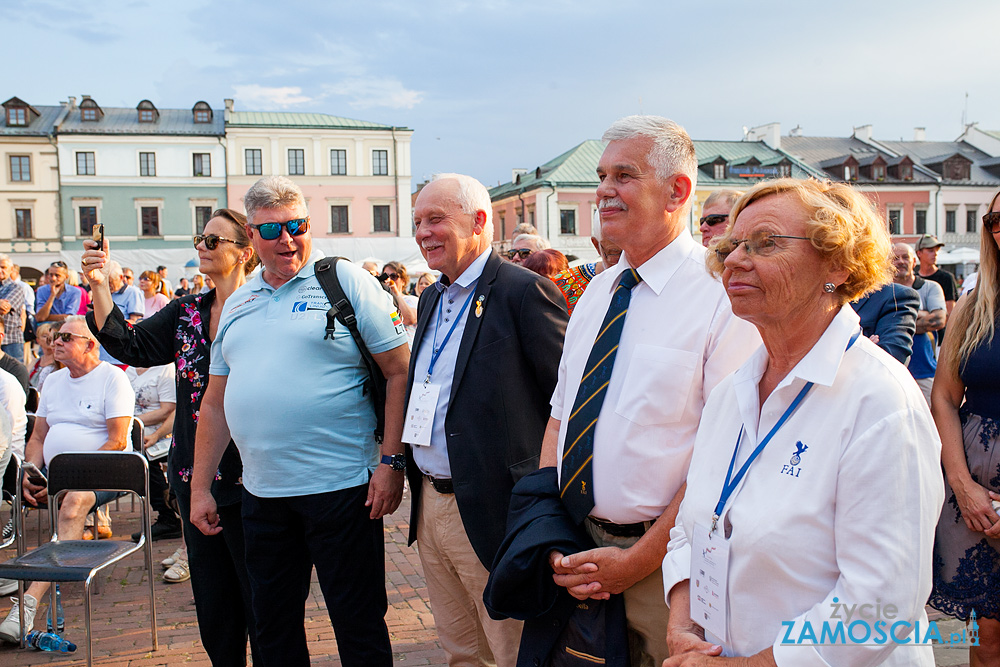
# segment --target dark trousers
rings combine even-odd
[[[192,588],[202,643],[214,667],[245,667],[247,642],[249,637],[254,664],[262,664],[252,617],[250,585],[246,570],[244,537],[240,503],[219,507],[218,512],[223,530],[219,534],[207,536],[190,523],[190,500],[188,486],[176,484],[175,491],[181,512],[185,542],[187,546]]]
[[[253,595],[253,605],[263,661],[254,667],[279,667],[308,666],[310,662],[304,626],[304,613],[314,564],[337,641],[340,658],[344,667],[392,667],[392,656],[385,616],[387,609],[382,521],[369,519],[370,508],[365,507],[368,485],[361,486],[327,493],[285,498],[260,498],[244,490],[243,516],[247,553],[247,564]]]
[[[166,498],[168,487],[167,479],[159,462],[149,462],[150,506],[164,522],[176,523],[176,517],[174,511],[167,505]]]

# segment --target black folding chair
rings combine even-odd
[[[14,544],[15,540],[23,540],[21,525],[22,520],[20,498],[18,491],[20,486],[19,481],[21,477],[21,457],[15,452],[11,452],[11,457],[3,474],[0,496],[4,502],[11,502],[11,518],[12,532],[5,538],[0,535],[0,549],[4,549]],[[0,524],[7,524],[0,518]],[[23,549],[17,553],[22,554]]]
[[[92,667],[92,583],[99,572],[137,551],[144,550],[149,590],[152,647],[155,651],[158,647],[150,530],[148,467],[144,455],[132,452],[71,452],[56,455],[48,464],[48,483],[50,523],[52,527],[51,541],[0,565],[0,577],[22,581],[84,582],[87,643],[87,665]],[[141,497],[142,519],[142,536],[138,543],[120,540],[60,540],[58,536],[58,500],[67,491],[126,491]],[[23,645],[24,584],[19,586],[20,630]],[[55,588],[50,586],[50,609],[56,609]]]

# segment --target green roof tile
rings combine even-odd
[[[227,126],[256,127],[322,128],[331,129],[370,129],[391,130],[393,126],[371,122],[318,113],[281,112],[232,111],[228,113]]]

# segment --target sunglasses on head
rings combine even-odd
[[[507,258],[512,260],[516,256],[520,257],[522,260],[527,258],[533,251],[530,249],[512,249],[505,252]]]
[[[255,229],[264,240],[274,240],[280,237],[283,226],[291,236],[298,236],[306,233],[309,229],[309,217],[304,218],[290,220],[283,222],[272,222],[256,224],[248,224],[251,228]]]
[[[997,233],[1000,229],[1000,212],[991,212],[984,215],[982,219],[984,227],[986,228],[989,233]]]
[[[64,261],[58,260],[51,263],[49,267],[60,267],[58,268],[68,269],[68,265]]]
[[[203,242],[208,250],[214,250],[217,248],[220,241],[229,242],[238,245],[242,245],[239,241],[212,234],[208,234],[206,235],[195,235],[193,238],[193,243],[195,248]],[[262,232],[262,236],[266,237]]]
[[[728,214],[715,214],[706,216],[700,218],[700,225],[714,226],[721,223],[725,223],[728,219]]]
[[[91,340],[91,338],[87,336],[76,334],[69,332],[59,332],[54,335],[52,341],[59,340],[65,343],[70,343],[73,337],[77,337],[86,340]]]

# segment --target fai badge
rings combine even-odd
[[[800,462],[800,455],[804,453],[809,447],[805,445],[799,440],[795,445],[796,449],[795,453],[791,456],[790,460],[790,464],[794,466],[798,465]]]

